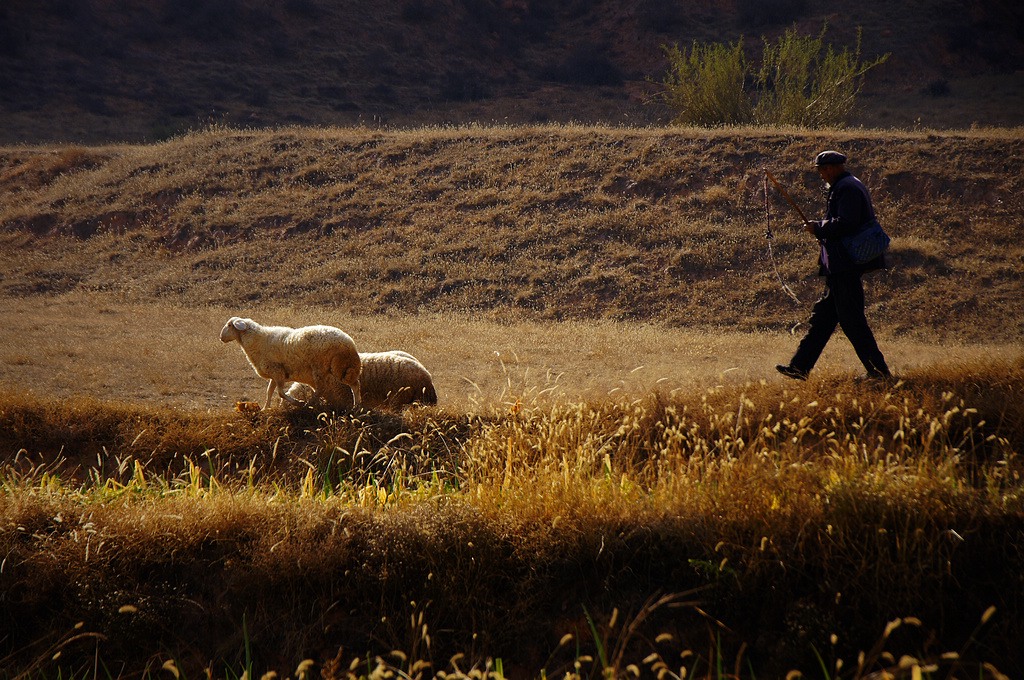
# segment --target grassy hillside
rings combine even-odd
[[[885,67],[873,73],[853,125],[949,127],[1022,124],[1024,93],[1019,68],[1024,52],[1021,34],[1024,16],[1019,4],[994,0],[870,3],[853,12],[840,0],[706,0],[695,4],[670,0],[518,0],[390,0],[368,4],[305,0],[269,3],[258,0],[143,0],[126,4],[112,0],[7,0],[0,9],[0,142],[153,140],[218,121],[236,126],[327,125],[417,125],[476,121],[522,123],[583,121],[591,123],[640,124],[669,120],[669,111],[647,104],[666,68],[661,45],[699,41],[735,42],[743,35],[753,57],[761,47],[760,36],[773,38],[792,24],[811,36],[829,24],[829,43],[852,48],[862,27],[864,56],[893,55]]]
[[[818,149],[838,146],[851,156],[851,169],[871,187],[881,220],[894,237],[890,271],[869,277],[869,316],[879,329],[898,336],[974,342],[1007,341],[1024,335],[1022,268],[1024,252],[1014,228],[1022,211],[1021,163],[1024,139],[1016,130],[931,133],[638,129],[551,126],[526,128],[434,128],[387,132],[359,128],[244,131],[216,129],[146,146],[0,148],[0,237],[3,249],[0,295],[21,298],[75,292],[103,293],[124,301],[148,300],[190,305],[212,303],[244,310],[270,304],[316,304],[354,315],[463,312],[497,320],[615,319],[730,330],[787,329],[803,319],[822,286],[816,274],[816,245],[794,226],[798,220],[773,189],[769,201],[778,271],[803,300],[797,305],[784,294],[768,257],[763,171],[771,168],[810,215],[822,211],[821,183],[809,163]]]

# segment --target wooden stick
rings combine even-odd
[[[772,183],[792,208],[799,214],[805,225],[810,224],[804,213],[796,203],[789,193],[768,170],[765,170],[765,175]]]

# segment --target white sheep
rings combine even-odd
[[[315,393],[310,396],[336,407],[347,401],[357,406],[361,403],[359,354],[351,337],[340,329],[330,326],[318,325],[295,328],[275,326],[263,326],[248,318],[231,317],[220,333],[221,342],[238,341],[251,365],[258,375],[269,380],[265,408],[269,408],[275,391],[285,400],[295,404],[299,403],[284,391],[289,382],[298,381],[310,385]]]
[[[429,372],[422,363],[409,353],[397,350],[383,352],[360,353],[362,402],[365,407],[372,408],[381,407],[396,410],[404,406],[417,402],[432,405],[437,403],[437,395]],[[307,400],[311,388],[298,380],[290,386],[286,394],[297,400]]]

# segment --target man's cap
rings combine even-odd
[[[842,165],[846,163],[847,157],[843,154],[833,150],[826,150],[817,155],[814,162],[815,166],[832,165]]]

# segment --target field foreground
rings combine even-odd
[[[1024,636],[1024,492],[1019,454],[1024,443],[1024,361],[1017,359],[914,368],[897,385],[875,385],[827,371],[808,383],[754,382],[621,398],[546,401],[535,390],[523,389],[509,402],[458,414],[436,407],[400,415],[364,412],[327,416],[284,410],[249,415],[73,397],[63,400],[6,392],[0,395],[0,430],[8,456],[0,473],[4,668],[39,676],[135,675],[171,663],[188,677],[292,672],[307,657],[325,677],[367,676],[376,668],[414,677],[489,671],[497,677],[657,675],[778,677],[795,668],[809,677],[864,677],[883,668],[906,678],[923,669],[954,677],[992,677],[1024,671],[1018,640]]]

